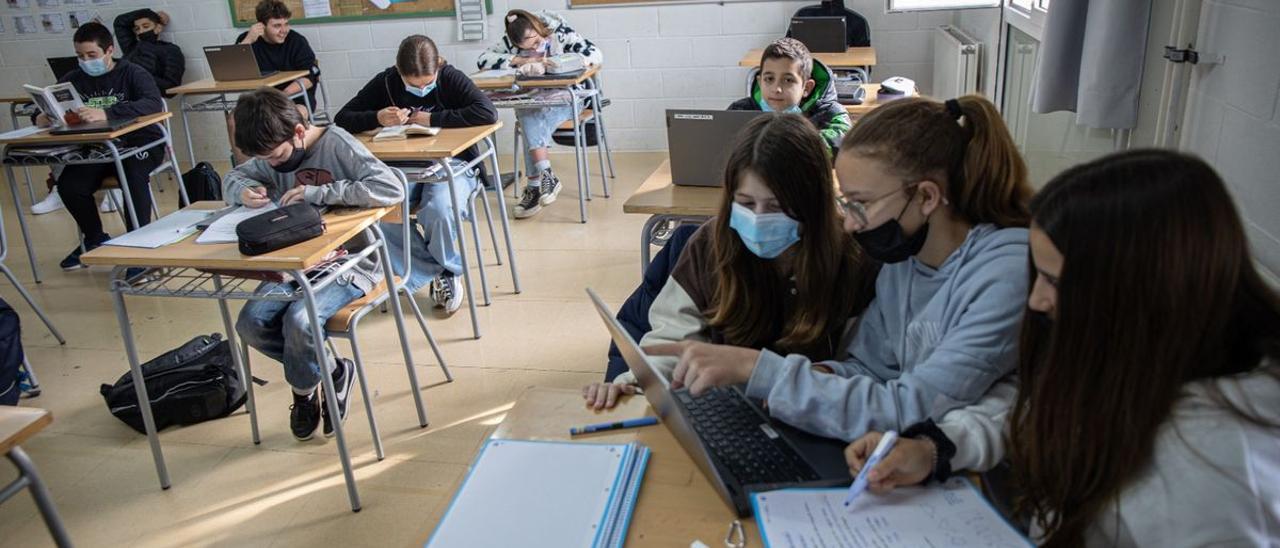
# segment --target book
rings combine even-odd
[[[935,546],[975,546],[1016,548],[1034,546],[990,505],[970,482],[961,477],[954,477],[940,485],[898,488],[887,494],[864,493],[848,507],[843,504],[849,488],[795,488],[753,493],[750,498],[756,522],[766,547],[836,546],[853,548]]]
[[[73,85],[67,82],[41,88],[36,86],[28,85],[23,86],[32,98],[41,112],[45,114],[56,128],[65,128],[82,123],[77,111],[85,106],[79,94]]]
[[[574,546],[619,547],[623,545],[651,450],[640,444],[605,444],[519,440],[490,440],[485,444],[426,545],[430,548],[489,546],[558,547]]]
[[[373,141],[403,140],[415,135],[434,136],[440,132],[440,128],[423,126],[418,124],[408,124],[404,125],[388,126],[383,128],[373,137]]]

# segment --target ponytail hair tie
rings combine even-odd
[[[957,99],[949,99],[943,102],[947,112],[952,118],[958,122],[963,115],[963,112]]]
[[[506,23],[511,23],[515,22],[518,17],[518,15],[514,14],[509,14],[506,18]]]

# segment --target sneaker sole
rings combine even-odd
[[[89,266],[82,263],[72,266],[61,266],[61,269],[68,272],[83,269],[89,268]]]
[[[517,219],[522,219],[531,217],[535,215],[541,211],[542,206],[540,205],[534,208],[515,211],[513,216]]]
[[[555,202],[558,196],[559,192],[563,189],[563,185],[558,185],[551,193],[545,194],[540,197],[540,204],[544,206]]]
[[[314,438],[314,431],[313,433],[305,437],[300,437],[295,434],[293,437],[294,437],[296,441],[303,442],[309,441]]]

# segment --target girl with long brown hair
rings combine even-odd
[[[831,169],[823,139],[809,122],[797,115],[767,114],[752,120],[737,137],[727,161],[720,211],[689,239],[669,279],[650,308],[649,319],[653,329],[640,340],[642,346],[669,343],[688,339],[758,348],[769,347],[827,358],[839,357],[848,321],[867,307],[876,269],[841,231]],[[584,388],[584,396],[594,408],[612,406],[619,392],[634,392],[635,377],[628,372],[618,376],[613,383],[597,383]],[[656,357],[653,364],[669,375],[677,360]]]
[[[994,105],[980,96],[967,96],[943,102],[927,99],[901,99],[877,108],[860,120],[844,139],[834,165],[839,178],[845,229],[869,257],[885,262],[876,280],[875,299],[861,317],[844,361],[817,362],[824,358],[778,348],[761,350],[688,342],[646,349],[649,354],[680,356],[671,386],[687,386],[695,397],[711,386],[745,383],[747,395],[767,401],[770,415],[820,436],[851,440],[873,429],[896,429],[977,401],[998,380],[1013,371],[1027,280],[1027,203],[1031,194],[1023,163]],[[829,286],[830,296],[849,290],[842,286]]]
[[[1272,546],[1280,529],[1280,297],[1259,275],[1249,251],[1244,228],[1227,189],[1212,168],[1200,160],[1171,151],[1141,150],[1117,154],[1069,169],[1050,182],[1032,203],[1031,259],[1035,281],[1029,295],[1016,385],[1001,386],[977,405],[950,412],[937,423],[916,425],[869,475],[873,491],[945,477],[954,469],[987,470],[1007,457],[1012,462],[1016,514],[1030,522],[1034,538],[1047,546]],[[873,432],[848,447],[850,468],[859,470],[881,435]]]

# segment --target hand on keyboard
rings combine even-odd
[[[644,349],[646,353],[652,356],[665,356],[678,357],[679,361],[672,375],[671,389],[687,387],[692,395],[696,397],[712,387],[745,383],[749,380],[760,354],[759,350],[727,345],[720,345],[691,341],[649,346]]]

